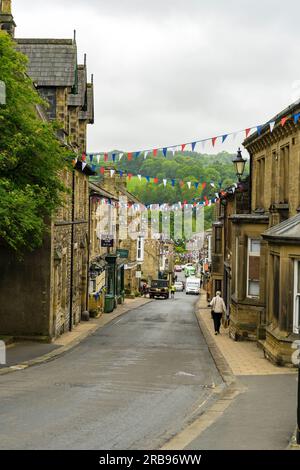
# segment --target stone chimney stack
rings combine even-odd
[[[5,31],[13,37],[14,37],[15,33],[15,29],[16,25],[12,14],[11,0],[0,0],[0,30]]]

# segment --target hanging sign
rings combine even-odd
[[[105,247],[110,248],[114,246],[114,240],[112,235],[102,235],[101,238],[101,247]]]

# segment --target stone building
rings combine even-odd
[[[0,333],[21,337],[33,337],[37,339],[49,340],[69,330],[80,321],[82,312],[88,308],[88,272],[89,196],[88,178],[92,171],[85,161],[78,159],[73,170],[63,170],[60,175],[69,191],[62,201],[62,206],[49,223],[49,231],[45,236],[43,246],[33,253],[26,254],[23,261],[19,262],[11,252],[2,252],[0,256],[0,300],[1,304]],[[18,49],[28,57],[29,61],[28,73],[40,94],[50,103],[45,112],[48,120],[57,119],[61,125],[59,137],[64,145],[68,146],[72,155],[81,155],[86,149],[86,125],[93,123],[93,85],[87,82],[86,61],[82,66],[78,65],[76,43],[75,39],[16,39]],[[11,13],[11,1],[1,1],[0,26],[14,36],[14,23]]]
[[[118,201],[114,195],[105,190],[96,182],[90,182],[89,186],[90,192],[90,231],[89,238],[90,242],[89,259],[89,301],[88,310],[92,316],[97,316],[105,311],[105,296],[107,291],[106,287],[114,284],[109,281],[110,271],[110,266],[106,259],[110,254],[111,247],[101,246],[101,238],[104,231],[103,223],[107,214],[107,207],[106,200],[116,205]],[[110,288],[109,293],[114,294]],[[113,274],[118,275],[118,272]]]
[[[220,287],[225,298],[228,310],[231,315],[230,334],[233,339],[247,339],[256,341],[264,350],[266,357],[278,365],[290,364],[293,350],[291,346],[299,331],[300,305],[300,187],[299,179],[300,171],[300,126],[299,122],[300,102],[299,100],[270,120],[272,127],[268,124],[245,140],[244,145],[250,155],[250,172],[249,181],[243,181],[233,193],[225,190],[221,192],[216,221],[213,227],[213,244],[212,267],[215,290]]]

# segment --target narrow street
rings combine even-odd
[[[191,418],[196,416],[200,405],[209,398],[214,387],[222,382],[197,323],[194,310],[198,297],[177,293],[175,300],[156,300],[119,318],[106,327],[99,330],[70,352],[52,362],[1,377],[0,382],[1,420],[0,449],[158,449],[168,439],[180,431]]]

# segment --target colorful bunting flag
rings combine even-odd
[[[294,122],[296,125],[297,123],[298,122],[300,117],[300,113],[298,113],[293,116]]]
[[[128,152],[127,155],[128,161],[131,161],[132,159],[132,152]]]
[[[187,144],[182,144],[181,147],[181,151],[184,152],[186,145]]]
[[[167,148],[163,148],[163,154],[165,158],[167,155],[167,151],[168,149]]]
[[[194,152],[197,144],[197,142],[194,142],[191,144],[192,152]]]
[[[222,136],[222,145],[224,143],[228,136],[228,134],[226,134]]]
[[[154,149],[153,152],[153,156],[156,157],[157,155],[158,150],[156,149]]]
[[[275,125],[275,121],[271,121],[270,123],[269,121],[270,129],[270,130],[272,134]]]
[[[212,140],[212,146],[214,147],[217,140],[217,137],[213,137]]]
[[[252,128],[249,128],[245,129],[246,138],[249,136],[251,129]]]
[[[107,162],[108,160],[108,155],[106,152],[104,155],[104,161]]]
[[[281,123],[282,128],[285,124],[288,118],[289,117],[283,117],[280,122],[281,122]]]

